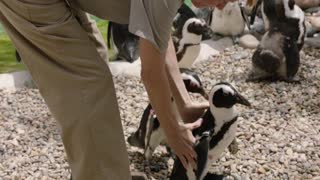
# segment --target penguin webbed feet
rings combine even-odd
[[[234,35],[232,36],[231,37],[231,38],[234,44],[239,44],[240,40],[240,35]]]
[[[224,180],[226,177],[227,176],[210,173],[207,173],[207,174],[204,178],[203,180]]]
[[[234,155],[239,151],[238,141],[237,143],[236,139],[234,139],[228,147],[229,152]]]
[[[254,74],[256,73],[251,73],[246,80],[246,82],[249,82],[258,83],[262,81],[266,81],[271,82],[280,81],[284,79],[275,74],[264,75]]]
[[[295,84],[301,84],[301,82],[299,78],[292,77],[288,77],[282,80],[285,82]]]

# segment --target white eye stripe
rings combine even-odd
[[[199,81],[194,78],[194,77],[190,75],[185,73],[181,73],[182,79],[185,80],[190,80],[191,82],[192,83],[196,85],[198,87],[200,87],[201,86]]]
[[[222,89],[223,93],[227,94],[229,93],[233,95],[235,94],[235,92],[230,86],[223,84],[219,84],[221,85],[217,85],[213,87],[210,93],[210,98],[212,98],[215,92],[221,89]]]

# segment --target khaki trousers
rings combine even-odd
[[[72,172],[73,180],[130,180],[129,164],[115,91],[111,74],[107,64],[103,61],[107,60],[106,48],[94,22],[90,20],[87,14],[78,10],[74,12],[64,0],[0,0],[0,21],[16,47],[54,117],[61,125],[63,141]]]

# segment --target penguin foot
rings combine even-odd
[[[297,84],[301,84],[300,79],[291,77],[289,78],[284,79],[285,82],[290,83]]]
[[[239,36],[231,36],[231,38],[234,44],[239,44],[240,38]]]
[[[235,138],[228,147],[229,152],[234,155],[235,154],[239,151],[238,143]]]
[[[152,149],[147,147],[144,154],[146,160],[149,161],[151,159],[153,151],[155,150]]]
[[[224,180],[225,176],[224,175],[220,175],[209,173],[207,173],[207,174],[204,178],[203,180]]]
[[[277,81],[281,80],[279,81],[283,80],[279,77],[275,75],[265,76],[261,76],[249,75],[249,76],[246,80],[246,82],[253,82],[255,83],[263,81],[273,82]]]

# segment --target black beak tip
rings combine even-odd
[[[238,103],[246,106],[251,107],[251,103],[246,99],[242,96],[240,95],[238,95]]]

